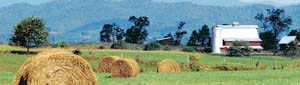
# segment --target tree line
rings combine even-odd
[[[278,45],[280,34],[287,31],[291,29],[291,25],[293,25],[293,21],[291,17],[287,15],[284,9],[267,9],[265,13],[259,13],[254,17],[260,24],[260,29],[264,31],[259,33],[262,40],[262,46],[267,50],[278,49]],[[149,35],[147,29],[151,23],[147,16],[142,16],[138,17],[132,16],[127,20],[133,24],[130,28],[126,29],[120,27],[117,23],[107,24],[104,25],[99,33],[101,42],[106,42],[113,43],[117,41],[125,41],[129,43],[139,44],[143,44]],[[49,34],[45,25],[43,19],[36,17],[30,17],[20,21],[14,28],[13,35],[10,39],[9,45],[22,46],[28,48],[34,47],[38,47],[43,45],[48,44],[48,36]],[[197,30],[193,30],[189,39],[186,45],[191,46],[196,46],[209,47],[211,44],[211,33],[207,24]],[[174,40],[173,45],[182,45],[182,40],[184,36],[188,34],[184,27],[187,23],[182,21],[178,24],[175,34],[169,33],[163,37],[170,37]],[[292,30],[289,35],[297,36],[297,39],[300,40],[300,30]]]
[[[150,25],[149,17],[143,16],[140,17],[132,16],[127,20],[133,23],[133,26],[132,26],[125,31],[126,30],[115,23],[103,25],[102,29],[100,32],[100,42],[102,42],[113,43],[117,41],[124,40],[128,43],[140,44],[144,43],[146,39],[149,34],[146,28]],[[207,25],[203,25],[202,29],[197,30],[200,31],[194,30],[187,44],[189,46],[206,46],[206,47],[210,46],[210,31]],[[170,33],[169,33],[163,37],[166,38],[170,37],[173,41],[174,39],[173,45],[178,46],[178,45],[182,45],[182,40],[185,35],[188,34],[186,30],[184,30],[184,26],[186,25],[186,22],[181,21],[178,25],[174,34]]]

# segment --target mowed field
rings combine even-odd
[[[232,71],[205,71],[193,72],[182,68],[182,72],[176,73],[157,73],[155,63],[167,58],[175,60],[182,65],[189,62],[188,58],[192,53],[187,53],[175,51],[149,51],[151,52],[132,50],[112,50],[108,49],[104,50],[94,49],[80,49],[83,53],[81,56],[88,61],[91,65],[97,76],[97,80],[100,85],[300,85],[300,71],[296,68],[292,69],[288,68],[277,70],[271,69],[274,67],[279,67],[283,66],[288,67],[289,65],[296,64],[300,60],[293,60],[289,58],[272,56],[262,56],[240,57],[242,58],[233,57],[213,56],[209,54],[199,54],[203,56],[201,56],[199,63],[203,65],[215,66],[216,65],[231,64],[240,65],[255,66],[257,62],[266,65],[267,69],[263,70]],[[143,63],[139,63],[142,70],[141,74],[137,77],[133,78],[111,78],[110,74],[97,72],[99,60],[105,56],[119,56],[128,58],[137,59]],[[7,51],[16,50],[25,50],[22,48],[18,48],[6,46],[0,46],[0,85],[11,85],[15,77],[16,73],[20,67],[26,60],[35,55],[27,55],[13,54],[7,53]],[[32,49],[35,51],[42,51],[50,48],[40,48],[38,49]]]

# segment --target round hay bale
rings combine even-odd
[[[131,59],[121,59],[117,60],[117,61],[113,63],[111,70],[112,77],[127,78],[131,77],[135,77],[138,76],[138,75],[140,71],[140,69],[137,62],[135,60]]]
[[[106,58],[101,59],[98,67],[99,72],[110,73],[111,73],[111,68],[113,63],[119,59],[121,58],[117,56],[110,56],[108,57],[104,57]]]
[[[180,68],[179,64],[175,61],[171,59],[166,59],[162,61],[157,64],[157,72],[180,72]]]
[[[96,77],[91,67],[86,60],[85,60],[79,56],[73,54],[68,52],[64,52],[57,51],[57,52],[53,53],[55,52],[47,53],[48,52],[41,53],[27,60],[25,64],[22,65],[16,76],[16,78],[14,82],[14,85],[95,85],[97,84],[96,79]]]

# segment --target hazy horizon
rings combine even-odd
[[[266,4],[276,6],[285,6],[297,4],[300,4],[300,0],[226,0],[229,1],[237,1],[234,3],[241,4],[243,3],[248,4],[254,4],[252,3],[259,4]],[[0,7],[8,6],[13,4],[22,3],[26,3],[30,4],[37,5],[44,3],[49,3],[47,2],[56,1],[54,0],[4,0],[0,1]],[[166,3],[171,2],[171,3],[178,2],[191,2],[197,4],[203,5],[204,4],[205,6],[204,2],[213,2],[215,3],[208,3],[207,5],[212,5],[214,4],[218,6],[223,6],[221,5],[223,4],[225,0],[154,0],[152,1],[163,2],[168,2]],[[224,6],[226,6],[226,5],[222,5]]]

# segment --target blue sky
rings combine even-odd
[[[300,0],[240,0],[241,2],[250,3],[263,3],[261,2],[266,3],[273,3],[277,5],[279,4],[282,5],[298,4],[300,3]],[[54,0],[0,0],[0,7],[7,6],[12,4],[25,2],[26,3],[35,4],[39,4],[49,2]],[[153,0],[156,1],[171,2],[178,2],[187,1],[196,2],[194,3],[201,1],[199,0]]]
[[[26,2],[24,3],[37,4],[44,3],[52,1],[53,0],[0,0],[0,7],[7,6],[18,3],[23,3]]]

